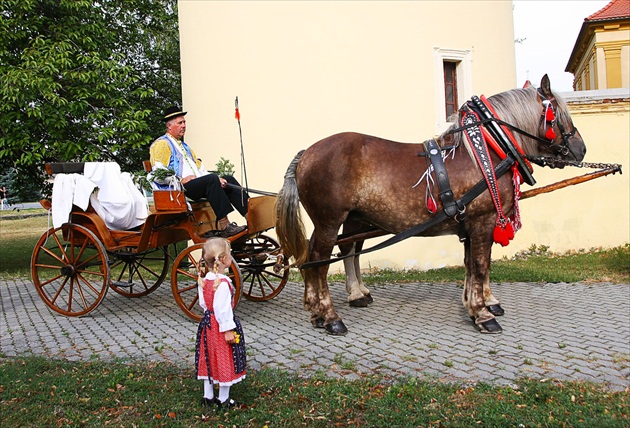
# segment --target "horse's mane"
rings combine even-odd
[[[537,97],[537,91],[535,87],[531,86],[526,88],[509,90],[489,97],[488,100],[495,110],[500,119],[532,135],[538,134],[542,110],[542,106]],[[553,93],[557,103],[556,118],[566,129],[570,129],[570,118],[567,105],[558,95]],[[512,132],[518,143],[526,153],[531,154],[539,153],[537,147],[538,142],[517,132]],[[456,116],[455,123],[448,128],[439,139],[447,137],[451,140],[453,145],[460,145],[464,136],[464,132],[452,132],[460,126],[458,112],[453,116]]]

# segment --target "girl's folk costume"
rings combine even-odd
[[[200,305],[205,311],[198,328],[196,343],[195,365],[198,379],[207,379],[212,383],[222,386],[230,386],[243,380],[246,376],[245,367],[246,363],[245,342],[242,328],[239,320],[233,313],[235,289],[229,277],[209,272],[203,280],[203,287],[199,284],[199,295]],[[235,330],[239,338],[235,344],[227,344],[223,333],[230,330]],[[218,285],[214,283],[218,277]]]

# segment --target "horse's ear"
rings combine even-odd
[[[523,86],[523,89],[527,88],[533,85],[531,84],[530,80],[526,80]]]
[[[547,74],[545,74],[542,78],[540,88],[544,96],[550,99],[554,97],[551,91],[550,84],[550,80]]]

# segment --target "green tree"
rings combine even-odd
[[[21,202],[31,202],[41,200],[41,190],[39,186],[31,182],[21,182],[14,167],[7,170],[0,171],[0,187],[3,186],[6,188],[8,195],[7,202],[12,205]]]
[[[5,171],[14,166],[23,183],[34,183],[44,189],[45,175],[43,167],[46,162],[87,161],[116,161],[125,172],[141,170],[141,161],[148,156],[148,144],[164,130],[158,116],[165,107],[181,99],[181,77],[179,57],[179,39],[176,0],[0,0],[0,150],[0,168]]]

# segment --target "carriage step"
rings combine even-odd
[[[133,282],[119,281],[112,281],[112,285],[119,288],[130,288],[135,285]]]

